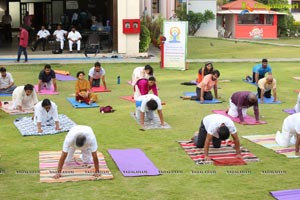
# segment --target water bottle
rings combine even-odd
[[[120,76],[118,76],[117,79],[117,84],[120,84]]]

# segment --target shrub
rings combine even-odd
[[[139,48],[139,52],[145,52],[149,49],[150,41],[151,43],[150,33],[149,29],[144,25],[142,23],[141,28],[140,37]]]

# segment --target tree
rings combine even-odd
[[[205,10],[205,12],[203,13],[194,13],[193,11],[189,11],[187,15],[186,8],[186,3],[183,3],[183,6],[180,5],[177,9],[176,12],[177,17],[182,21],[188,21],[189,23],[189,29],[188,34],[190,35],[194,35],[200,28],[203,23],[207,23],[210,19],[211,20],[215,19],[215,16],[213,12],[209,10]]]

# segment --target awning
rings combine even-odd
[[[259,14],[274,15],[274,14],[281,15],[287,15],[287,13],[273,11],[271,10],[254,10],[252,11],[244,14]],[[217,11],[217,14],[239,14],[244,10],[219,10],[221,11]]]

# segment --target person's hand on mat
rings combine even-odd
[[[38,130],[38,133],[42,133],[43,131],[40,127]]]
[[[204,98],[202,97],[200,97],[200,103],[203,103],[204,102]]]
[[[237,154],[236,157],[237,158],[243,159],[242,158],[241,154]]]
[[[206,161],[211,161],[211,158],[209,156],[205,156],[204,159]]]
[[[51,178],[58,179],[63,176],[59,173],[58,173],[56,174]]]
[[[23,108],[21,107],[23,106],[17,106],[17,108],[20,112],[24,112]]]
[[[295,152],[296,157],[297,156],[300,156],[300,152]]]
[[[263,123],[259,120],[254,123],[258,124]]]
[[[61,130],[61,128],[60,127],[56,127],[55,130]]]
[[[92,175],[95,177],[100,177],[102,175],[98,172],[97,172]]]
[[[243,124],[241,125],[246,125],[248,123],[244,121],[243,121],[239,123]]]

